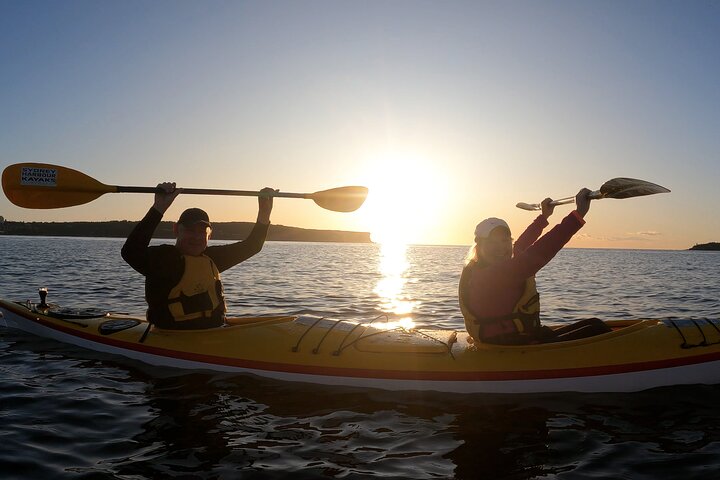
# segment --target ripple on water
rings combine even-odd
[[[566,394],[533,396],[451,395],[385,392],[283,383],[254,378],[177,372],[101,355],[0,328],[0,464],[4,478],[357,478],[633,478],[714,478],[719,476],[720,430],[717,413],[720,388],[695,386],[619,395]],[[565,322],[589,316],[612,318],[667,316],[718,317],[720,313],[720,257],[683,252],[657,252],[564,250],[537,276],[546,320]],[[345,319],[371,319],[384,313],[375,286],[384,277],[378,266],[380,251],[375,245],[333,245],[272,242],[254,259],[224,274],[231,312],[247,314],[310,313]],[[37,286],[49,286],[52,301],[72,306],[90,306],[141,314],[144,310],[142,278],[119,259],[121,239],[64,239],[0,237],[4,268],[0,272],[3,298],[35,299]],[[463,329],[455,292],[466,247],[408,247],[402,297],[417,303],[412,316],[422,325]]]

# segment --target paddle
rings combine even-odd
[[[39,209],[61,208],[85,204],[94,200],[107,193],[157,193],[158,187],[142,187],[106,185],[81,172],[65,167],[39,163],[21,163],[8,166],[2,173],[2,186],[6,196],[15,205],[26,208]],[[319,207],[338,212],[350,212],[356,210],[363,204],[368,192],[367,187],[349,186],[309,193],[298,193],[276,192],[268,193],[272,197],[312,199]],[[250,196],[269,195],[255,191],[183,188],[182,194]]]
[[[610,198],[621,199],[670,192],[670,190],[666,188],[653,183],[642,180],[621,177],[612,179],[603,184],[599,190],[591,192],[589,195],[591,199],[597,199]],[[532,204],[521,202],[515,206],[525,210],[541,210],[540,203]],[[552,201],[550,205],[559,205],[573,203],[576,197],[572,196]]]

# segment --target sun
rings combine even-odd
[[[366,167],[361,174],[363,184],[368,186],[369,193],[365,204],[359,212],[361,222],[370,233],[374,242],[384,244],[398,244],[423,243],[445,207],[446,192],[444,176],[439,168],[427,160],[417,156],[405,154],[384,154],[366,163]]]

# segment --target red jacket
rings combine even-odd
[[[464,301],[466,306],[477,319],[496,317],[511,314],[524,291],[526,279],[534,275],[555,256],[572,237],[585,223],[584,219],[574,210],[545,235],[539,238],[548,221],[542,215],[538,216],[516,241],[514,245],[512,258],[487,267],[475,263],[468,266],[470,275]]]

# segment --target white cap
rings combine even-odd
[[[492,217],[486,219],[482,221],[476,226],[475,231],[475,238],[487,238],[494,229],[498,227],[503,227],[510,231],[508,224],[504,220],[497,218]]]

